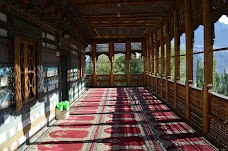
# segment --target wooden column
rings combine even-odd
[[[111,69],[110,72],[110,86],[113,87],[114,85],[114,79],[113,66],[114,52],[114,42],[109,42],[109,56]]]
[[[170,48],[171,50],[170,44],[169,29],[169,25],[168,18],[165,22],[166,36],[166,100],[168,103],[169,99],[169,81],[167,80],[170,80],[171,70],[171,63],[170,59],[171,61]]]
[[[146,64],[148,64],[145,60],[145,56],[147,49],[145,40],[142,41],[143,54],[144,58],[143,62],[144,64],[143,77],[143,86],[146,86],[146,78],[147,74],[146,76],[146,70],[148,65]]]
[[[130,43],[128,40],[126,43],[126,53],[127,67],[127,86],[130,86],[130,59],[131,55],[130,50]]]
[[[210,121],[208,116],[209,112],[209,101],[208,92],[209,88],[213,83],[213,53],[211,50],[213,49],[212,34],[213,22],[211,22],[211,6],[210,8],[211,1],[209,0],[203,0],[203,15],[204,33],[204,78],[203,97],[203,113],[202,118],[203,116],[202,123],[202,128],[203,132],[208,133],[209,133],[210,127]]]
[[[150,86],[151,84],[151,88],[154,92],[154,83],[155,85],[153,75],[155,75],[154,72],[155,74],[154,67],[154,60],[155,56],[154,51],[155,45],[154,41],[155,37],[153,33],[151,33],[151,41],[152,45],[151,52],[151,63],[152,61],[151,68],[151,73],[150,77],[151,81],[150,79],[151,83]]]
[[[85,70],[84,72],[85,66],[85,53],[81,53],[81,78],[84,79],[85,77]]]
[[[155,47],[154,51],[155,57],[155,62],[156,66],[155,73],[155,82],[156,80],[155,85],[156,89],[155,87],[155,93],[158,93],[158,79],[157,74],[159,73],[159,69],[158,54],[158,47],[157,34],[157,30],[155,30]]]
[[[93,86],[96,87],[97,85],[97,81],[96,66],[97,57],[96,54],[96,43],[93,42],[92,45],[92,53],[93,67]]]
[[[147,42],[147,70],[148,68],[147,73],[147,79],[148,77],[147,81],[148,85],[147,85],[150,89],[150,81],[151,67],[151,44],[150,46],[151,41],[150,43],[151,37],[150,32],[148,33]]]
[[[164,70],[165,65],[164,60],[164,46],[163,31],[163,26],[161,23],[160,28],[160,39],[161,53],[161,74],[160,72],[161,76],[161,88],[160,86],[161,90],[161,96],[163,99],[163,84]]]
[[[190,99],[190,85],[192,84],[193,78],[193,40],[192,42],[193,38],[192,24],[191,17],[191,0],[185,0],[185,24],[186,42],[186,84],[186,88],[185,109],[185,115],[188,120],[190,117],[190,109],[189,105]]]
[[[175,68],[175,72],[174,85],[174,109],[178,108],[177,107],[177,82],[179,81],[180,77],[180,51],[179,47],[180,43],[180,38],[178,28],[178,13],[176,9],[174,12],[174,41],[175,39],[174,43],[175,57],[175,66],[174,64]]]

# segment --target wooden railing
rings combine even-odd
[[[125,74],[115,74],[114,77],[114,86],[127,86],[127,81],[126,78],[127,80],[127,75]]]
[[[94,82],[93,77],[94,79],[93,75],[86,75],[86,82],[87,86],[92,87],[111,87],[111,85],[116,86],[144,86],[143,83],[143,74],[130,74],[130,81],[128,85],[127,80],[127,74],[114,74],[113,77],[113,81],[111,81],[111,77],[110,74],[105,74],[107,75],[95,75],[96,79]]]
[[[97,80],[97,87],[110,87],[110,75],[98,75],[96,76]]]
[[[130,86],[143,86],[143,74],[130,74]]]
[[[93,85],[93,75],[86,75],[86,86],[88,87],[92,87]]]
[[[186,96],[185,85],[184,85],[180,83],[178,83],[177,86],[177,109],[179,112],[180,113],[184,116],[185,114],[185,98]]]
[[[200,129],[202,129],[202,103],[203,99],[202,95],[203,97],[202,89],[201,89],[194,87],[190,87],[190,93],[189,91],[190,100],[189,104],[190,108],[190,118],[193,122],[195,125],[196,126]]]
[[[210,111],[209,109],[210,124],[210,135],[226,146],[228,147],[228,97],[225,97],[221,95],[211,92],[209,92],[209,104]]]
[[[209,119],[209,127],[210,131],[208,134],[228,148],[228,97],[223,96],[209,90],[208,92],[208,96],[209,112],[207,116]],[[162,80],[162,88],[160,84],[161,80],[161,78],[160,77],[156,77],[148,74],[147,78],[151,79],[151,82],[149,79],[148,88],[155,93],[160,96],[161,87],[163,92],[161,98],[162,98],[172,107],[174,107],[174,99],[176,96],[177,106],[176,111],[184,116],[186,116],[186,86],[182,84],[177,82],[176,85],[176,91],[175,93],[174,86],[174,82],[170,80],[167,81],[168,83],[168,90],[166,90],[166,79],[164,77]],[[189,114],[190,114],[189,118],[190,123],[199,129],[203,131],[202,126],[203,128],[203,93],[202,89],[194,87],[192,86],[194,85],[189,85]],[[165,100],[166,93],[168,93],[168,100]]]

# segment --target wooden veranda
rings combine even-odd
[[[111,0],[0,0],[0,139],[0,150],[14,150],[26,143],[35,134],[50,123],[55,117],[55,106],[60,101],[67,100],[72,104],[89,88],[109,88],[122,87],[126,88],[126,94],[130,95],[127,88],[134,87],[143,87],[164,103],[183,119],[187,123],[219,149],[228,150],[228,66],[227,62],[228,52],[228,1],[222,0]],[[217,71],[216,63],[221,69]],[[218,52],[223,54],[218,58]]]

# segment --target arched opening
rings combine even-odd
[[[170,42],[171,46],[170,55],[170,61],[171,75],[171,80],[174,80],[175,76],[175,55],[174,51],[175,53],[174,48],[174,38],[172,38],[172,40]]]
[[[96,67],[96,73],[99,75],[105,75],[110,74],[111,68],[110,61],[108,56],[104,54],[102,54],[98,56]]]
[[[215,36],[213,48],[213,53],[214,57],[213,62],[213,90],[218,93],[223,95],[228,96],[228,60],[227,62],[228,54],[228,36],[227,38],[228,32],[228,19],[227,15],[222,15],[214,25],[214,34]]]
[[[186,78],[186,35],[184,32],[180,37],[180,82],[183,84],[185,84]]]
[[[194,31],[194,35],[193,52],[193,82],[194,86],[198,88],[202,88],[203,87],[204,79],[204,39],[203,26],[201,25]]]

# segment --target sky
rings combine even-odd
[[[219,22],[221,22],[228,25],[228,17],[226,15],[222,15],[220,19],[219,18]]]

